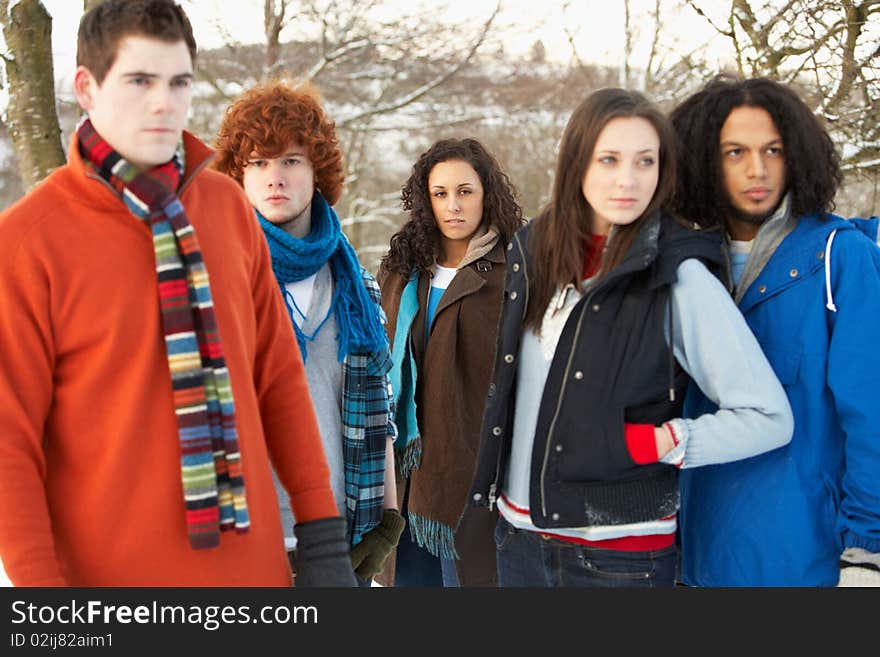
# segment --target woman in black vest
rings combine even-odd
[[[638,92],[605,88],[590,95],[573,113],[562,138],[551,200],[536,219],[519,231],[511,242],[493,377],[482,427],[480,455],[470,503],[498,508],[500,515],[495,535],[500,586],[673,586],[675,581],[678,469],[741,459],[782,446],[790,440],[793,420],[784,392],[726,289],[711,272],[723,262],[720,234],[682,225],[661,211],[674,189],[674,143],[666,118]],[[694,419],[681,418],[682,399],[690,380],[718,405],[719,411]]]

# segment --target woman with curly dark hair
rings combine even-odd
[[[391,239],[390,250],[382,260],[379,279],[394,363],[391,376],[396,408],[399,491],[412,536],[403,535],[395,564],[389,559],[380,583],[401,586],[495,586],[494,514],[484,509],[466,509],[466,496],[473,476],[480,424],[489,384],[497,323],[502,299],[506,246],[522,222],[522,212],[515,199],[515,189],[493,156],[475,139],[448,139],[437,142],[419,157],[402,191],[402,205],[411,217]]]

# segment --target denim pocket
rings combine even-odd
[[[494,538],[496,549],[497,551],[501,551],[509,544],[515,533],[515,528],[505,519],[500,514],[494,532]]]
[[[591,577],[631,581],[649,581],[654,579],[674,581],[675,558],[676,552],[675,546],[661,550],[648,552],[621,552],[584,548],[579,551],[585,570]]]
[[[606,578],[634,580],[649,580],[653,574],[653,564],[651,559],[629,560],[624,561],[614,557],[596,557],[582,552],[580,556],[583,562],[584,569],[592,576]]]

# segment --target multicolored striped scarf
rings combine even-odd
[[[183,149],[179,147],[171,161],[148,171],[141,171],[128,162],[96,133],[89,119],[85,119],[77,129],[81,153],[101,177],[117,189],[129,210],[148,224],[152,232],[155,253],[159,299],[181,449],[181,469],[187,530],[191,546],[196,549],[219,546],[220,530],[247,531],[250,525],[237,438],[233,397],[215,317],[208,277],[194,229],[190,224],[176,192],[183,172]]]

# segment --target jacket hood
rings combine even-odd
[[[609,275],[635,270],[651,263],[661,251],[668,257],[665,262],[674,263],[672,268],[665,267],[656,280],[657,285],[672,282],[675,278],[675,268],[680,260],[693,257],[701,258],[704,263],[716,276],[720,276],[726,266],[726,257],[723,249],[720,229],[704,229],[697,226],[691,227],[683,224],[658,210],[645,220],[624,258]],[[528,239],[531,229],[536,220],[532,220],[517,231],[518,238],[525,243]]]
[[[497,228],[493,226],[481,227],[471,239],[469,243],[465,254],[457,269],[462,269],[468,265],[478,260],[487,256],[494,248],[500,238],[500,234]]]
[[[686,226],[670,216],[658,211],[645,221],[624,259],[611,273],[639,268],[640,264],[653,262],[654,276],[654,285],[663,285],[671,283],[676,279],[676,270],[681,261],[690,258],[698,258],[718,277],[725,267],[725,258],[720,230]]]
[[[878,242],[878,231],[880,231],[880,217],[874,216],[869,218],[850,218],[849,220],[852,225],[874,242]]]
[[[725,256],[722,246],[722,234],[720,229],[702,228],[696,224],[692,226],[685,226],[669,216],[665,216],[663,221],[659,238],[665,250],[674,254],[678,252],[687,253],[692,257],[699,257],[711,268],[725,266]]]
[[[713,229],[702,229],[698,226],[687,226],[659,210],[645,220],[623,260],[618,267],[625,267],[628,262],[641,260],[647,256],[655,257],[659,252],[672,256],[687,253],[689,257],[699,257],[712,266],[721,266],[724,262],[724,256],[721,246],[720,230]]]
[[[835,235],[841,227],[851,227],[866,235],[875,245],[878,240],[878,217],[844,219],[832,216],[833,220],[832,224],[833,229],[827,237],[824,262],[826,290],[826,309],[836,313],[838,309],[834,301],[832,281],[832,248]]]

